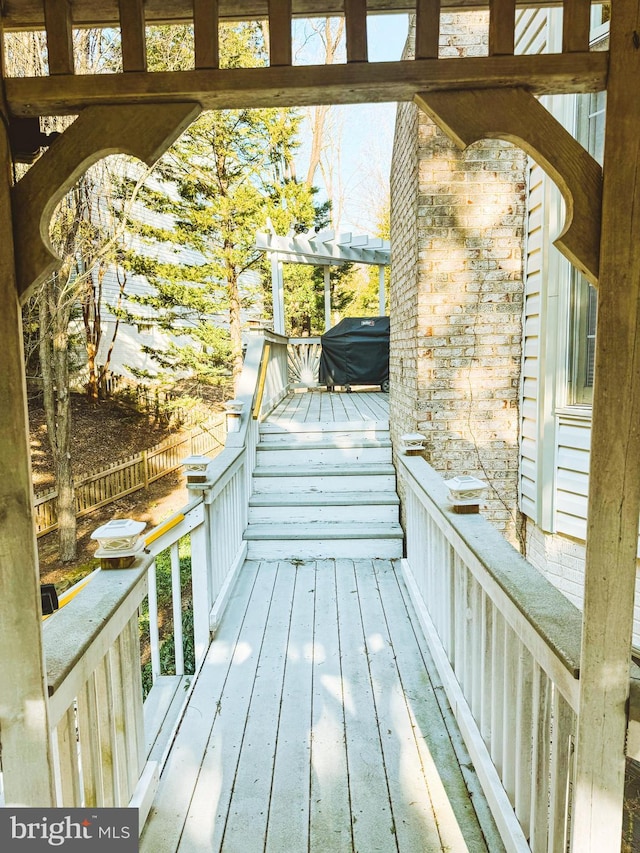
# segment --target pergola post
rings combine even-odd
[[[2,530],[0,541],[0,729],[6,805],[41,807],[56,805],[47,708],[47,690],[42,635],[38,562],[33,520],[32,491],[25,372],[23,353],[21,310],[18,297],[12,236],[11,185],[11,158],[5,123],[0,121],[0,220],[4,228],[4,236],[0,243],[0,338],[2,344],[0,351],[0,522]]]
[[[640,105],[636,83],[640,76],[640,0],[615,0],[612,9],[605,148],[600,267],[590,467],[579,717],[576,752],[575,803],[572,818],[572,852],[577,853],[620,853],[625,763],[626,705],[628,694],[640,504],[640,203]]]
[[[378,265],[379,283],[379,316],[385,316],[386,310],[385,278],[385,269],[384,265]]]
[[[324,275],[324,303],[325,325],[325,332],[330,329],[332,324],[331,319],[331,270],[330,265],[326,265],[323,267]]]
[[[271,259],[272,296],[273,306],[273,317],[274,333],[285,335],[284,310],[284,296],[283,265],[277,252],[271,252]]]

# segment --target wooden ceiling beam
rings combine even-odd
[[[497,89],[472,90],[453,93],[419,93],[415,101],[462,150],[480,139],[496,138],[508,141],[523,149],[546,171],[560,190],[565,202],[565,225],[561,234],[554,239],[554,246],[595,285],[598,281],[602,192],[602,168],[586,150],[535,97],[523,89]]]
[[[43,0],[5,0],[1,5],[2,22],[6,30],[35,29],[44,27]],[[118,0],[73,0],[73,18],[75,26],[113,26],[119,23]],[[148,0],[145,4],[145,17],[148,24],[192,22],[193,16],[193,0]],[[221,19],[237,20],[242,19],[267,19],[269,2],[265,0],[219,0],[219,14]],[[318,17],[343,15],[346,0],[292,0],[292,12],[295,17]],[[416,0],[367,0],[367,10],[371,13],[395,12],[412,13],[416,11]],[[488,0],[441,0],[442,11],[488,10],[489,6]],[[538,7],[561,6],[563,0],[515,0],[519,7]]]
[[[418,92],[497,88],[519,86],[536,95],[602,91],[607,87],[608,52],[585,52],[581,53],[435,59],[319,66],[274,67],[167,72],[90,75],[62,75],[38,78],[9,78],[5,80],[5,97],[11,114],[17,116],[62,115],[74,114],[91,105],[196,101],[205,109],[272,107],[276,104],[290,106],[411,101]]]
[[[50,221],[57,204],[89,166],[109,154],[126,153],[152,165],[200,113],[197,103],[183,103],[170,105],[150,105],[146,107],[96,107],[85,111],[52,145],[12,189],[12,204],[17,284],[21,300],[26,300],[35,287],[49,274],[60,267],[61,263],[52,246],[49,233]]]

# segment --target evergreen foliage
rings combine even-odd
[[[215,379],[228,365],[236,377],[242,366],[242,311],[261,299],[257,276],[249,277],[246,273],[258,268],[261,255],[254,247],[256,233],[270,219],[278,233],[286,233],[292,226],[305,230],[321,221],[322,212],[315,209],[313,189],[296,180],[293,164],[301,117],[293,108],[209,111],[193,123],[156,167],[154,181],[146,183],[139,196],[144,209],[128,222],[134,238],[121,260],[128,273],[144,275],[156,291],[135,301],[156,311],[161,325],[187,337],[157,361],[193,371],[201,378]],[[266,55],[262,28],[250,23],[221,28],[220,51],[224,67],[266,64]],[[155,28],[149,38],[150,55],[160,70],[187,61],[189,40],[186,28],[171,28]]]

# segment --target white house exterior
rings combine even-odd
[[[551,243],[564,224],[564,209],[559,190],[538,164],[530,160],[527,169],[527,214],[525,235],[523,342],[521,401],[519,505],[526,522],[526,556],[572,601],[580,606],[583,598],[593,367],[593,343],[595,336],[595,292]],[[553,96],[544,104],[601,163],[605,116],[605,93],[594,95]],[[522,15],[519,44],[522,50],[544,52],[562,38],[561,10],[551,9]],[[591,43],[607,47],[608,27],[595,10]],[[634,643],[640,646],[640,607],[636,596]]]
[[[583,600],[595,318],[595,291],[552,243],[565,224],[564,202],[556,185],[537,163],[506,143],[484,139],[460,153],[423,113],[406,104],[399,106],[392,176],[392,365],[396,375],[391,391],[396,433],[418,431],[427,436],[429,462],[447,477],[464,471],[491,483],[485,512],[524,552],[527,558],[579,607]],[[601,163],[604,134],[605,93],[557,96],[542,98],[546,107]],[[561,8],[517,11],[516,53],[557,52],[563,37]],[[483,13],[450,15],[441,30],[440,50],[482,56]],[[591,39],[594,47],[608,47],[608,25],[603,7],[593,6]],[[636,597],[634,643],[640,649],[640,602]],[[520,510],[520,524],[506,507]]]

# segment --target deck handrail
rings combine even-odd
[[[455,514],[445,482],[421,456],[397,456],[398,474],[404,488],[407,554],[403,569],[413,603],[470,754],[507,849],[553,851],[567,849],[571,810],[573,744],[577,722],[581,628],[581,613],[505,540],[481,514]]]
[[[129,569],[105,569],[95,572],[88,583],[42,626],[49,694],[49,723],[52,733],[57,803],[66,806],[137,806],[144,822],[174,730],[199,669],[246,554],[244,538],[253,469],[255,465],[258,423],[288,392],[286,338],[265,332],[251,338],[238,386],[238,398],[245,404],[238,431],[228,432],[226,446],[208,465],[205,483],[187,482],[192,498],[186,506],[145,535],[143,550]],[[162,665],[155,563],[163,552],[168,554],[172,605],[172,675],[166,678]],[[145,598],[148,602],[152,687],[143,702],[140,643],[139,612]],[[185,590],[190,579],[194,626],[183,630]],[[189,631],[193,636],[193,656],[189,666],[185,659]]]

